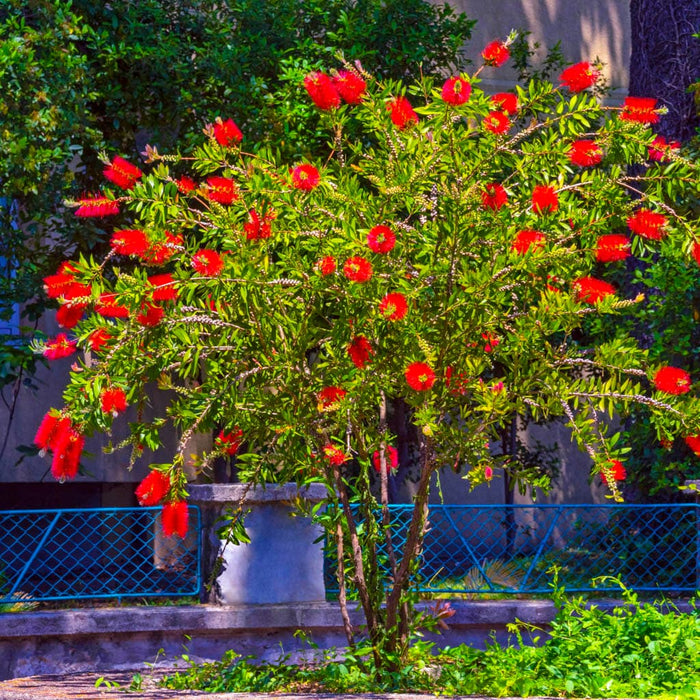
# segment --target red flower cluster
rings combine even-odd
[[[271,223],[275,216],[274,212],[267,212],[261,217],[254,208],[249,210],[249,221],[243,225],[247,240],[257,240],[266,239],[271,237]]]
[[[174,234],[164,231],[164,240],[150,241],[148,247],[141,257],[146,262],[151,265],[161,265],[168,261],[184,244],[184,237],[180,234]]]
[[[121,157],[116,156],[111,163],[103,172],[105,178],[112,182],[123,189],[130,190],[143,175],[142,171],[138,167],[133,165]]]
[[[294,188],[306,191],[311,191],[319,185],[320,181],[320,176],[319,172],[313,165],[304,163],[296,166],[290,170],[292,178],[292,184]]]
[[[108,198],[104,196],[90,196],[77,200],[78,208],[75,212],[75,215],[81,217],[102,217],[119,214],[119,202]]]
[[[700,243],[696,241],[693,244],[691,251],[693,257],[698,265],[700,265]]]
[[[49,412],[44,417],[37,431],[34,441],[44,455],[48,451],[54,451],[51,469],[52,474],[57,480],[62,481],[74,478],[77,474],[80,458],[84,445],[84,438],[69,418]]]
[[[79,285],[73,275],[75,269],[70,262],[63,262],[60,266],[56,274],[48,276],[43,279],[45,292],[49,298],[57,298],[62,297],[67,298],[76,296],[69,293],[77,286],[87,291],[86,297],[90,295],[90,287]]]
[[[463,372],[456,372],[452,366],[447,366],[445,373],[445,383],[452,395],[466,395],[469,385],[469,376]]]
[[[644,238],[655,240],[661,240],[665,235],[665,231],[663,230],[667,223],[666,217],[662,214],[641,207],[635,214],[627,219],[627,224],[631,231]]]
[[[389,252],[394,248],[396,241],[396,235],[388,226],[382,225],[372,227],[367,236],[367,242],[368,246],[374,253],[385,254]]]
[[[104,317],[111,318],[127,318],[129,315],[129,310],[126,306],[120,305],[116,302],[117,295],[114,293],[101,293],[95,308],[95,312]]]
[[[653,98],[637,97],[627,97],[624,101],[620,117],[620,119],[644,124],[653,124],[659,122],[659,114],[655,111],[657,100]]]
[[[575,94],[595,85],[600,75],[598,71],[587,62],[580,62],[568,67],[561,73],[560,78],[562,84]]]
[[[140,311],[136,316],[136,322],[143,326],[152,327],[158,325],[164,317],[165,313],[164,309],[159,304],[146,302],[141,305]]]
[[[328,110],[339,107],[341,103],[341,97],[331,77],[324,73],[320,72],[312,72],[305,77],[303,82],[304,86],[313,102],[319,109]]]
[[[622,481],[626,479],[627,474],[623,464],[618,460],[612,460],[610,463],[609,469],[615,481]],[[604,484],[608,485],[608,480],[605,471],[601,471],[601,478]]]
[[[630,254],[630,240],[627,236],[620,234],[607,234],[599,237],[596,246],[596,260],[599,262],[611,262],[625,260]]]
[[[149,242],[146,233],[142,230],[135,229],[131,230],[119,230],[114,232],[109,243],[116,253],[127,256],[135,256],[142,257],[149,248]]]
[[[323,453],[326,458],[332,465],[339,466],[351,458],[339,448],[334,445],[329,443],[323,447]]]
[[[444,82],[441,95],[444,102],[451,105],[456,106],[464,104],[468,101],[471,94],[471,84],[465,79],[461,77],[451,77]]]
[[[426,391],[432,388],[435,382],[435,373],[431,367],[426,363],[420,362],[414,362],[409,365],[405,371],[405,376],[408,386],[417,391]]]
[[[405,296],[398,292],[393,292],[385,295],[381,301],[379,306],[380,312],[385,318],[392,321],[401,320],[406,316],[408,308],[407,302]]]
[[[538,231],[532,230],[522,230],[517,233],[511,245],[511,249],[512,251],[522,255],[527,253],[532,249],[533,252],[543,248],[546,238],[544,234]]]
[[[199,275],[206,277],[216,277],[224,270],[224,261],[221,255],[215,251],[210,249],[201,249],[192,256],[192,266]]]
[[[168,475],[160,471],[152,470],[141,482],[135,490],[136,497],[140,505],[145,507],[158,505],[167,494],[170,489],[171,483]]]
[[[347,391],[337,386],[329,386],[324,388],[317,394],[318,404],[318,410],[321,411],[334,410],[338,407],[338,403],[347,395]]]
[[[500,67],[509,59],[510,55],[509,49],[504,43],[499,40],[494,40],[485,47],[481,54],[485,64],[494,67]]]
[[[359,256],[353,256],[346,261],[343,267],[343,272],[348,280],[360,283],[365,283],[371,279],[373,272],[372,265],[366,258]]]
[[[389,101],[386,106],[390,114],[391,121],[399,130],[403,130],[412,125],[418,123],[419,119],[407,98],[403,96],[399,96]]]
[[[71,304],[73,303],[66,303],[57,310],[56,316],[56,320],[59,325],[67,329],[74,328],[82,318],[85,310],[87,308],[87,304],[83,303]]]
[[[229,455],[234,455],[238,450],[243,441],[243,430],[236,426],[233,430],[227,433],[222,429],[216,439],[215,444],[216,448]]]
[[[496,109],[506,113],[508,115],[512,115],[516,113],[518,109],[518,101],[517,97],[514,93],[506,92],[500,92],[502,93],[497,93],[491,96],[490,100]]]
[[[696,435],[694,436],[686,436],[684,439],[689,448],[698,456],[700,456],[700,435]]]
[[[207,186],[204,192],[205,196],[211,201],[224,205],[229,205],[239,199],[237,184],[233,179],[220,176],[210,176],[207,180]]]
[[[120,413],[125,411],[127,407],[126,394],[120,387],[105,389],[101,395],[101,410],[105,413],[110,413],[115,417]]]
[[[47,359],[51,360],[60,359],[71,355],[76,349],[77,341],[69,339],[66,334],[61,333],[52,339],[47,339],[45,348],[43,354]]]
[[[90,349],[95,352],[100,352],[105,345],[112,339],[112,335],[104,328],[99,328],[90,333],[87,339]]]
[[[610,295],[615,294],[616,290],[614,286],[602,280],[591,277],[581,277],[574,281],[573,285],[576,292],[577,300],[583,302],[594,304],[606,297]]]
[[[182,175],[179,179],[175,180],[176,185],[179,191],[183,194],[188,194],[196,189],[197,185],[195,181],[187,175]]]
[[[371,357],[374,353],[374,351],[366,336],[358,335],[352,339],[347,348],[348,355],[357,368],[362,369],[370,362]]]
[[[385,466],[389,468],[392,472],[398,470],[398,452],[396,448],[390,445],[385,447]],[[379,451],[375,451],[373,454],[373,465],[376,472],[381,474],[381,460]]]
[[[484,119],[483,124],[485,129],[494,134],[501,134],[506,132],[511,128],[511,123],[506,113],[501,111],[491,111]]]
[[[691,382],[690,375],[683,369],[670,366],[665,366],[658,369],[653,378],[653,382],[657,390],[672,395],[679,395],[687,393],[691,388]]]
[[[498,210],[507,203],[508,196],[504,187],[499,183],[489,183],[484,186],[484,190],[481,195],[483,207],[497,211]]]
[[[164,504],[161,513],[161,520],[163,533],[166,537],[170,537],[176,534],[182,539],[187,535],[188,525],[188,509],[186,501],[173,501]]]
[[[568,156],[571,163],[580,167],[589,167],[597,165],[602,161],[603,155],[602,149],[595,141],[583,139],[574,142],[571,146],[568,152]]]
[[[336,271],[337,265],[336,261],[334,257],[329,255],[324,257],[317,263],[317,267],[323,276],[327,276],[332,274]]]
[[[338,72],[337,76],[333,78],[333,83],[340,96],[347,104],[356,105],[361,103],[364,97],[366,89],[366,81],[358,74],[351,71],[344,70]]]
[[[532,206],[535,213],[539,214],[556,212],[558,208],[558,196],[556,190],[552,187],[548,185],[537,185],[532,192]]]
[[[496,336],[489,333],[481,333],[481,337],[485,341],[484,348],[485,353],[491,353],[500,343],[500,339]]]
[[[680,142],[676,141],[668,142],[664,136],[659,135],[654,139],[652,143],[648,148],[649,158],[655,161],[668,161],[671,152],[679,150],[681,146]]]
[[[148,284],[154,288],[151,294],[152,301],[169,301],[178,299],[178,293],[175,281],[170,273],[148,276]]]
[[[225,122],[219,117],[217,117],[213,126],[213,132],[215,140],[221,145],[225,147],[230,147],[241,142],[243,137],[242,132],[232,119],[228,118]]]

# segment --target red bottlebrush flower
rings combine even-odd
[[[174,234],[164,231],[164,240],[155,241],[151,242],[148,248],[141,257],[146,262],[151,265],[161,265],[168,261],[178,250],[184,246],[184,237],[180,234]]]
[[[398,452],[396,448],[390,445],[385,447],[385,464],[392,472],[398,469]],[[376,450],[373,454],[373,465],[376,472],[381,474],[381,465],[380,452]]]
[[[416,391],[426,391],[432,388],[435,382],[435,374],[433,370],[428,364],[421,362],[414,362],[409,365],[405,371],[405,377],[409,386]]]
[[[99,301],[96,305],[95,310],[100,316],[111,318],[127,318],[129,315],[129,310],[127,307],[120,305],[116,302],[117,295],[113,293],[102,293],[99,298]]]
[[[106,389],[101,393],[101,409],[103,413],[110,413],[115,417],[120,413],[125,411],[127,407],[126,393],[120,388],[117,387]]]
[[[220,275],[224,268],[224,260],[220,254],[213,250],[209,249],[201,249],[193,255],[191,264],[195,271],[201,275],[207,277],[214,277]]]
[[[210,176],[207,180],[207,186],[204,193],[209,200],[225,205],[229,205],[239,199],[238,188],[236,183],[233,179],[220,176]]]
[[[630,254],[630,240],[627,236],[620,234],[607,234],[599,237],[596,246],[596,260],[599,262],[611,262],[625,260]]]
[[[659,122],[659,115],[656,111],[657,100],[653,98],[637,97],[626,97],[620,115],[620,119],[645,124],[653,124]]]
[[[494,67],[500,67],[509,59],[510,55],[509,49],[504,43],[499,40],[494,40],[485,47],[481,54],[485,64]]]
[[[320,173],[312,164],[304,163],[294,167],[290,170],[292,178],[292,186],[296,189],[310,191],[316,188],[320,183]]]
[[[87,307],[87,304],[81,303],[79,304],[66,304],[59,308],[56,315],[56,320],[59,325],[67,329],[74,328],[82,318]]]
[[[188,194],[196,189],[197,185],[195,181],[187,175],[182,175],[179,179],[175,180],[178,190],[183,194]]]
[[[72,272],[73,270],[70,264],[63,263],[57,273],[43,278],[45,292],[49,298],[54,298],[65,297],[70,288],[77,284]]]
[[[164,301],[177,300],[178,294],[175,281],[170,273],[148,276],[148,284],[154,288],[151,294],[152,301]]]
[[[402,320],[407,314],[408,307],[406,299],[404,295],[398,292],[393,292],[385,295],[381,301],[379,306],[380,312],[386,319],[391,321]]]
[[[341,103],[341,96],[336,87],[331,77],[321,72],[312,72],[305,77],[303,83],[311,99],[318,108],[324,110],[330,110],[339,107]]]
[[[568,152],[568,156],[571,163],[580,167],[589,167],[597,165],[602,161],[603,155],[602,149],[595,141],[583,139],[574,142],[571,146]]]
[[[511,251],[515,252],[522,255],[532,250],[533,252],[539,250],[544,246],[546,239],[545,235],[539,231],[531,230],[522,230],[517,233],[511,245]]]
[[[161,519],[162,529],[164,536],[169,537],[176,535],[183,539],[186,537],[188,528],[188,509],[186,501],[174,501],[163,504],[161,514]]]
[[[491,111],[484,119],[483,124],[484,128],[488,131],[495,134],[501,134],[506,132],[511,128],[511,123],[506,113],[501,111]]]
[[[140,483],[134,492],[140,505],[145,507],[158,505],[167,494],[170,489],[171,484],[169,476],[160,471],[152,470]]]
[[[667,233],[663,230],[667,223],[666,217],[662,214],[643,208],[636,211],[635,214],[627,219],[627,224],[631,231],[644,238],[655,240],[661,240]]]
[[[419,118],[407,98],[403,96],[398,96],[388,102],[386,106],[390,114],[391,121],[399,130],[403,130],[414,124],[418,124]]]
[[[696,241],[693,244],[691,251],[693,257],[698,265],[700,265],[700,243]]]
[[[496,336],[489,333],[481,333],[481,338],[485,341],[484,350],[487,353],[491,353],[500,343],[500,339]]]
[[[558,196],[556,190],[552,187],[548,185],[538,185],[533,189],[532,196],[532,207],[534,212],[538,214],[551,213],[556,212],[558,208]]]
[[[323,388],[317,395],[319,411],[334,410],[338,407],[338,403],[346,396],[347,391],[337,386],[329,386]]]
[[[573,285],[576,292],[577,301],[593,304],[610,295],[615,294],[616,290],[614,286],[602,280],[590,277],[583,277],[574,281]]]
[[[76,282],[64,291],[63,298],[67,301],[75,302],[75,300],[82,299],[82,300],[90,298],[92,293],[90,285],[80,284]],[[87,302],[81,301],[77,303],[85,303]]]
[[[326,256],[317,263],[317,268],[323,276],[327,276],[333,274],[337,268],[336,259],[332,256]]]
[[[242,141],[243,135],[241,131],[232,119],[228,118],[225,122],[218,116],[213,126],[214,138],[221,146],[228,147],[238,144]]]
[[[75,215],[81,217],[103,217],[119,214],[119,202],[108,198],[104,196],[90,196],[77,200],[78,208],[75,212]]]
[[[568,67],[561,73],[560,78],[561,83],[573,93],[577,93],[594,86],[601,74],[587,62],[580,62]]]
[[[489,183],[484,186],[484,190],[481,195],[483,207],[497,211],[498,210],[507,203],[508,196],[504,187],[499,183]]]
[[[396,235],[388,226],[380,225],[372,228],[367,235],[367,242],[368,246],[374,253],[385,254],[389,252],[394,248],[396,241]]]
[[[112,182],[123,189],[130,190],[143,175],[142,171],[137,167],[117,155],[103,173],[105,178]]]
[[[71,427],[71,423],[70,419],[49,411],[45,415],[40,424],[34,439],[34,443],[44,455],[47,450],[53,450],[55,446],[62,438],[63,433],[69,431]]]
[[[612,476],[615,481],[625,481],[627,474],[624,465],[618,460],[612,460],[609,464],[609,470]],[[608,479],[606,475],[605,471],[601,471],[601,478],[604,484],[608,486]]]
[[[54,449],[54,455],[51,467],[51,472],[54,477],[61,482],[74,478],[77,474],[79,466],[80,457],[84,447],[84,438],[75,427],[72,426],[62,432],[55,444]]]
[[[364,335],[354,336],[346,349],[351,360],[358,369],[363,369],[369,363],[374,351],[368,340]]]
[[[468,101],[471,94],[471,85],[468,80],[461,77],[451,77],[445,81],[442,90],[441,97],[446,103],[454,106],[458,106],[464,104]]]
[[[452,395],[466,395],[469,383],[469,377],[463,372],[456,373],[452,366],[448,366],[445,371],[445,383]]]
[[[132,255],[142,257],[149,247],[149,242],[146,233],[142,230],[134,229],[136,230],[123,230],[115,231],[112,236],[110,242],[111,247],[120,255]]]
[[[658,369],[653,378],[654,385],[657,390],[672,395],[680,395],[689,392],[691,388],[691,382],[690,375],[683,369],[670,366],[665,366]]]
[[[261,218],[254,208],[249,211],[249,221],[243,225],[247,240],[256,240],[271,238],[271,222],[275,217],[274,213],[268,212]]]
[[[506,92],[493,94],[490,99],[496,109],[510,115],[515,114],[518,110],[518,101],[517,97],[514,93]]]
[[[700,435],[693,436],[686,436],[684,439],[689,448],[696,454],[694,455],[700,456]]]
[[[366,89],[366,82],[361,76],[354,72],[342,70],[338,74],[333,80],[333,84],[342,99],[347,103],[352,105],[356,105],[361,103],[364,97]]]
[[[323,453],[325,457],[332,465],[339,466],[351,458],[339,448],[334,445],[329,443],[323,447]]]
[[[343,272],[348,280],[363,283],[367,282],[371,279],[373,272],[372,265],[366,258],[359,256],[353,256],[346,261],[343,267]]]
[[[95,352],[101,352],[103,348],[113,336],[104,328],[99,328],[90,333],[87,339],[87,342],[91,350]]]
[[[145,302],[147,303],[142,304],[140,312],[136,316],[136,322],[143,326],[153,327],[159,324],[165,315],[164,309],[158,304]]]
[[[655,161],[669,161],[671,152],[679,150],[681,146],[680,142],[676,141],[668,142],[662,135],[656,137],[648,148],[649,158]]]
[[[77,340],[70,340],[64,333],[60,333],[55,338],[47,340],[43,354],[47,359],[52,360],[63,358],[71,355],[76,350]]]
[[[226,432],[222,429],[216,439],[215,444],[216,448],[228,455],[234,455],[240,447],[243,441],[243,433],[242,429],[235,427],[232,431]]]

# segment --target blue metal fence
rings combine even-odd
[[[111,508],[9,511],[0,511],[0,603],[28,601],[117,597],[198,595],[201,585],[200,511],[196,506],[189,506],[190,533],[184,540],[177,537],[165,538],[160,535],[160,508]]]
[[[532,506],[478,505],[430,505],[428,529],[415,582],[419,591],[468,594],[489,593],[531,594],[551,592],[551,567],[558,566],[560,583],[570,592],[597,591],[620,591],[614,583],[592,584],[593,579],[605,576],[617,577],[628,587],[637,591],[692,592],[700,590],[700,504],[632,505],[536,505]],[[412,512],[411,505],[391,505],[392,541],[399,557],[404,547]],[[326,568],[327,592],[337,592],[333,560],[329,555]],[[386,564],[386,551],[378,554]]]

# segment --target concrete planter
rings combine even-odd
[[[204,540],[204,576],[205,584],[211,580],[213,571],[216,575],[215,584],[205,596],[207,601],[223,604],[268,604],[325,601],[325,589],[323,577],[323,530],[306,518],[292,515],[291,502],[300,497],[312,502],[319,502],[326,496],[325,489],[319,484],[300,491],[295,484],[271,485],[264,487],[249,487],[245,484],[189,485],[189,501],[202,509]],[[237,508],[241,502],[248,513],[245,519],[245,528],[251,540],[250,544],[232,545],[219,540],[216,531],[223,523],[217,521],[228,510]]]

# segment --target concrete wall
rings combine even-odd
[[[540,42],[539,57],[544,56],[547,48],[560,40],[564,56],[570,62],[599,59],[606,64],[604,73],[613,89],[612,100],[617,101],[625,94],[628,83],[628,69],[631,50],[631,33],[628,0],[489,0],[449,0],[449,4],[477,22],[465,52],[478,66],[481,62],[479,53],[487,43],[498,38],[504,39],[512,29],[530,31],[530,42]],[[486,68],[482,74],[485,90],[499,91],[511,87],[516,74],[506,66],[498,69]]]

